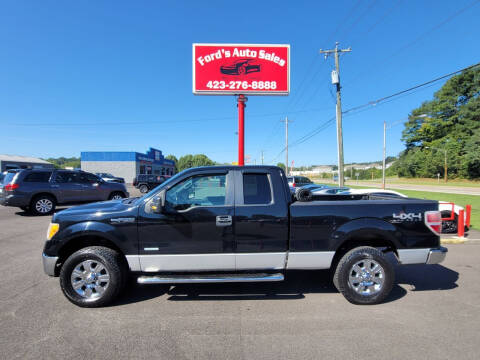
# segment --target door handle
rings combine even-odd
[[[216,217],[216,226],[218,227],[222,227],[231,226],[232,224],[232,217],[229,215],[221,215]]]

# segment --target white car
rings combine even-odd
[[[457,205],[444,201],[439,201],[439,209],[442,214],[442,218],[451,218],[452,207],[454,211],[454,218],[450,220],[444,220],[442,223],[442,233],[457,233],[457,219],[460,213],[460,211],[465,209],[461,206]],[[347,192],[340,193],[342,194],[362,194],[378,196],[383,196],[400,197],[407,198],[408,196],[398,192],[392,190],[376,189],[352,189]],[[466,216],[468,215],[464,211],[464,222],[466,225]],[[465,229],[467,232],[468,228],[465,224]]]

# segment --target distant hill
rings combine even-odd
[[[76,168],[80,168],[80,158],[74,157],[67,158],[63,157],[58,157],[60,158],[53,158],[43,159],[51,163],[53,163],[56,168],[63,168],[61,169],[68,167]]]

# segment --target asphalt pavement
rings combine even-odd
[[[480,244],[448,245],[449,251],[445,263],[437,265],[397,266],[397,280],[392,293],[385,303],[372,306],[358,306],[350,304],[333,288],[328,271],[298,272],[287,273],[286,281],[280,283],[183,285],[171,287],[133,284],[112,306],[96,309],[79,308],[67,301],[60,290],[58,278],[50,278],[42,272],[41,255],[44,240],[50,217],[32,217],[19,210],[0,206],[0,246],[2,257],[0,264],[0,359],[282,359],[478,359],[480,351]]]

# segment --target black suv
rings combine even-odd
[[[137,188],[142,194],[146,193],[161,184],[167,179],[171,177],[172,176],[162,175],[155,175],[139,174],[133,181],[133,186]]]
[[[24,170],[17,172],[8,172],[3,181],[3,188],[0,189],[0,205],[18,207],[25,211],[29,211],[36,215],[47,215],[53,213],[57,204],[69,204],[100,201],[125,198],[129,196],[124,184],[105,182],[97,176],[88,172],[78,171],[56,170]]]

